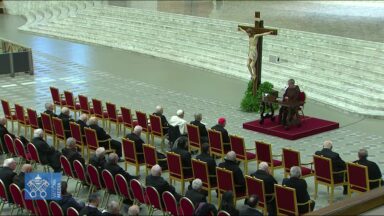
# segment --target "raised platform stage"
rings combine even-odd
[[[243,124],[243,128],[246,129],[266,134],[279,137],[285,139],[292,140],[296,140],[305,137],[332,130],[339,128],[339,123],[325,120],[307,116],[302,119],[302,123],[300,127],[294,126],[290,126],[289,130],[285,130],[283,126],[278,124],[276,120],[273,122],[269,119],[265,119],[264,123],[263,125],[259,124],[259,120],[250,121]]]

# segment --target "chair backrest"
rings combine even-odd
[[[197,148],[201,149],[200,136],[199,127],[191,124],[186,124],[188,136],[189,145],[196,147],[199,147]]]
[[[275,197],[276,201],[277,213],[279,215],[283,214],[290,215],[298,215],[298,210],[297,206],[296,193],[295,189],[280,185],[276,184],[275,185]]]
[[[157,164],[157,154],[156,149],[155,147],[148,144],[144,144],[143,146],[143,150],[145,163],[147,168],[151,168],[153,166]]]
[[[16,151],[14,145],[14,141],[12,137],[8,134],[5,134],[4,137],[4,141],[6,146],[8,150],[11,155],[16,155]]]
[[[149,115],[150,119],[151,131],[152,134],[158,136],[162,136],[164,135],[161,119],[159,116],[154,115],[150,114],[152,115]]]
[[[322,156],[314,155],[313,156],[314,168],[315,178],[319,181],[324,182],[329,184],[333,182],[332,168],[332,164],[330,159]]]
[[[74,160],[73,163],[73,167],[76,174],[77,179],[78,179],[83,182],[87,182],[86,173],[84,168],[81,162],[77,160]]]
[[[27,114],[30,126],[35,129],[39,128],[38,118],[37,113],[35,110],[28,108],[27,109]]]
[[[218,212],[217,216],[232,216],[227,212],[222,210]]]
[[[4,114],[4,115],[7,119],[12,120],[12,115],[10,106],[8,101],[2,99],[1,101]]]
[[[65,175],[69,177],[74,177],[71,164],[70,163],[68,159],[63,155],[61,155],[60,158],[61,167],[63,168],[64,172]]]
[[[236,154],[236,158],[240,160],[245,160],[247,158],[246,153],[245,145],[244,143],[244,139],[245,138],[234,135],[229,135],[231,148]]]
[[[8,202],[8,197],[6,188],[2,180],[0,178],[0,198],[2,201],[3,202]]]
[[[115,177],[115,183],[117,186],[118,191],[121,196],[127,199],[128,199],[132,200],[129,187],[127,182],[123,175],[119,174],[118,173]]]
[[[211,154],[215,153],[221,155],[223,155],[223,145],[222,136],[221,132],[210,129],[207,129],[208,133],[208,135],[210,150]]]
[[[106,106],[108,115],[108,119],[111,121],[117,122],[117,118],[116,105],[112,103],[108,102],[106,102]]]
[[[133,127],[133,123],[131,111],[130,109],[125,107],[120,107],[121,111],[122,119],[124,126],[131,128]]]
[[[29,143],[27,145],[27,149],[30,154],[31,158],[31,160],[37,163],[40,163],[39,155],[37,150],[35,146],[33,145],[35,144]]]
[[[370,191],[369,184],[368,167],[355,163],[352,163],[348,162],[347,164],[348,184],[350,189],[356,191],[363,192]]]
[[[269,166],[273,166],[272,159],[272,157],[271,144],[268,144],[260,141],[256,141],[255,143],[256,147],[256,153],[257,157],[256,157],[259,162],[267,162]]]
[[[131,188],[134,199],[138,201],[138,202],[142,204],[146,204],[144,196],[144,192],[143,188],[141,184],[138,180],[134,179],[133,179],[131,180],[130,181],[130,188]]]
[[[70,124],[71,136],[75,139],[77,144],[81,144],[82,142],[82,138],[81,129],[80,125],[74,122],[70,122]]]
[[[74,208],[73,207],[69,207],[67,210],[67,216],[79,216],[79,215],[78,211]]]
[[[52,100],[55,105],[62,105],[61,102],[61,97],[59,91],[59,89],[54,87],[50,87],[50,89]]]
[[[140,111],[136,111],[136,116],[138,124],[139,125],[142,127],[144,132],[148,132],[148,122],[146,113]]]
[[[27,159],[26,153],[25,150],[24,145],[20,139],[16,138],[14,141],[14,143],[15,149],[17,154],[16,155],[25,159]]]
[[[247,192],[247,197],[249,197],[252,195],[257,195],[259,200],[258,205],[262,207],[265,207],[265,193],[264,182],[261,180],[251,176],[247,175],[245,175],[246,184]]]
[[[103,108],[101,100],[96,99],[92,99],[93,111],[95,112],[93,113],[96,117],[100,118],[103,118]]]
[[[79,102],[80,106],[80,111],[83,113],[90,114],[90,109],[88,99],[86,96],[82,95],[78,95]]]
[[[15,204],[19,207],[22,208],[24,208],[24,205],[22,193],[19,187],[14,183],[12,183],[11,185],[10,183],[9,190],[11,195],[14,203]]]
[[[164,208],[165,212],[167,212],[174,216],[178,216],[179,215],[178,208],[176,201],[176,200],[173,194],[168,191],[164,191],[162,195],[162,199],[164,204]]]
[[[16,115],[18,122],[25,124],[27,123],[25,116],[24,107],[18,104],[15,104],[15,109]]]
[[[138,164],[137,156],[136,151],[136,147],[134,141],[124,138],[122,140],[122,145],[124,153],[124,159],[129,162],[131,163]]]
[[[198,178],[201,179],[202,183],[203,183],[203,187],[207,188],[210,187],[210,181],[208,167],[207,163],[196,159],[192,159],[191,164],[192,162],[192,168],[194,179]]]
[[[50,115],[45,113],[41,113],[41,118],[44,132],[48,134],[54,134],[54,130],[53,129],[51,117]]]
[[[186,197],[182,197],[179,202],[180,202],[180,207],[181,211],[178,213],[182,216],[189,216],[194,215],[195,208],[194,205],[191,200],[190,200]]]
[[[36,210],[34,200],[30,199],[25,199],[26,195],[26,193],[27,193],[25,189],[23,189],[22,192],[22,196],[24,204],[25,209],[31,214],[34,215],[37,213]]]
[[[66,103],[66,106],[70,109],[74,110],[76,108],[75,99],[72,92],[68,91],[64,91],[64,95]]]
[[[88,128],[84,128],[84,132],[86,137],[87,147],[90,149],[95,151],[99,146],[96,132],[94,129]]]
[[[40,200],[35,200],[35,205],[38,213],[40,213],[37,215],[44,216],[49,216],[50,214],[50,213],[47,201],[45,200],[38,199]]]
[[[56,216],[64,216],[63,211],[60,205],[54,201],[51,201],[49,204],[50,209],[51,213],[51,215]]]
[[[290,168],[293,166],[301,166],[300,157],[300,152],[290,149],[284,148],[282,150],[282,156],[283,164],[285,172],[290,172]]]
[[[95,186],[95,187],[99,189],[100,188],[101,188],[100,176],[98,171],[97,168],[90,164],[88,164],[87,167],[87,171],[89,176],[90,182],[90,184]]]
[[[216,167],[216,171],[217,179],[218,190],[221,192],[230,191],[235,191],[233,175],[232,171],[227,170],[224,168]]]
[[[56,136],[63,139],[65,138],[65,133],[63,124],[62,120],[56,117],[53,117],[52,120],[52,122],[55,133]]]
[[[108,192],[111,193],[115,193],[117,192],[115,184],[114,178],[110,172],[108,170],[104,169],[102,172],[102,177],[105,184],[105,186]]]
[[[158,192],[154,187],[148,186],[145,191],[146,191],[146,195],[149,201],[150,205],[154,207],[155,209],[159,209],[162,210],[160,198],[160,196]]]
[[[298,96],[298,101],[302,104],[300,105],[304,105],[304,104],[306,100],[306,96],[305,92],[300,92]]]
[[[183,170],[181,160],[181,156],[173,152],[167,152],[167,161],[169,173],[169,175],[176,178],[181,179],[183,178]]]

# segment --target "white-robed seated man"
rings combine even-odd
[[[186,126],[187,122],[184,118],[184,111],[180,109],[180,110],[177,111],[176,115],[171,117],[169,121],[169,124],[174,127],[179,126],[179,130],[181,135],[186,135],[187,133],[187,131]]]

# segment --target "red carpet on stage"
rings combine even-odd
[[[269,119],[265,119],[263,125],[259,125],[259,120],[243,123],[243,128],[254,131],[290,140],[296,140],[305,137],[332,130],[339,128],[339,123],[320,119],[312,117],[307,116],[302,119],[302,123],[300,127],[294,126],[290,126],[289,130],[285,130],[283,126],[278,124],[277,115],[275,118],[275,122],[273,122]]]

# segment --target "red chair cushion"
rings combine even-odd
[[[80,110],[81,107],[80,104],[77,103],[75,106],[76,111],[77,110]]]
[[[138,121],[133,121],[133,127],[137,126],[138,125]]]
[[[63,98],[61,101],[62,105],[66,105],[67,104],[65,100]]]
[[[108,112],[103,112],[103,116],[104,118],[108,118]]]
[[[273,159],[273,165],[274,167],[279,166],[283,165],[282,164],[282,161]]]
[[[17,116],[16,115],[12,115],[11,118],[13,120],[17,120]]]
[[[28,160],[28,161],[32,159],[32,157],[30,153],[26,153],[25,157],[26,155],[26,160]]]
[[[309,168],[301,166],[303,167],[301,167],[302,175],[303,176],[309,175],[313,173],[313,170]]]
[[[123,120],[122,116],[118,116],[118,122],[123,122]]]
[[[256,159],[256,154],[250,152],[246,152],[246,154],[247,160],[251,160]]]

